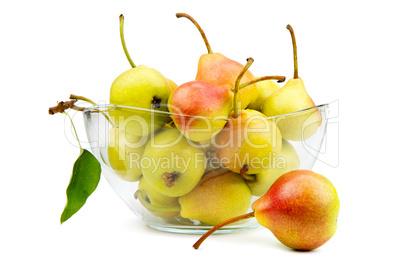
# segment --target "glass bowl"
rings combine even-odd
[[[89,107],[84,110],[84,121],[88,139],[93,153],[101,164],[103,175],[116,193],[143,222],[154,229],[178,233],[203,234],[217,224],[229,218],[251,212],[251,204],[266,192],[275,179],[285,172],[297,169],[311,169],[315,162],[325,136],[328,117],[328,105],[324,104],[293,113],[272,117],[257,116],[253,111],[241,112],[239,118],[218,118],[194,117],[153,110],[107,104]],[[242,231],[256,228],[259,224],[252,218],[228,225],[216,233],[226,233]]]

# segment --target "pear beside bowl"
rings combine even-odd
[[[174,127],[171,116],[184,116],[167,112],[116,105],[91,106],[84,110],[84,121],[88,139],[93,153],[101,164],[104,177],[116,193],[143,222],[152,228],[159,230],[178,233],[203,234],[225,217],[232,217],[252,211],[251,204],[265,192],[277,177],[286,172],[296,169],[304,169],[311,170],[317,158],[326,133],[329,106],[325,104],[289,114],[262,118],[281,127],[280,131],[286,131],[288,137],[297,136],[294,140],[282,140],[281,151],[268,156],[263,171],[255,175],[242,172],[242,176],[225,168],[221,160],[216,158],[216,146],[214,138],[220,133],[213,133],[211,140],[196,142],[189,140]],[[227,226],[219,230],[220,234],[242,231],[256,228],[258,224],[255,219],[248,219]],[[202,118],[208,126],[211,120],[220,120],[227,124],[232,124],[231,119],[220,119]],[[140,126],[152,135],[137,136],[132,132],[141,133]],[[228,153],[233,144],[227,143]],[[124,114],[124,117],[115,118],[119,114]],[[212,128],[203,131],[217,131]],[[258,133],[258,128],[250,131]],[[283,130],[289,124],[287,129]]]

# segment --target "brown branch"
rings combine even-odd
[[[75,106],[75,102],[78,100],[73,100],[69,101],[63,102],[64,101],[58,102],[57,106],[51,107],[49,109],[49,114],[52,115],[56,114],[57,113],[61,113],[68,109],[73,109],[78,111],[82,111],[85,109],[82,107]]]

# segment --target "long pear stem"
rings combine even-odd
[[[120,35],[121,41],[123,48],[124,51],[127,58],[129,62],[132,67],[132,68],[136,68],[136,66],[132,60],[128,52],[126,45],[123,31],[124,23],[124,17],[122,13],[119,17],[120,23]]]
[[[196,249],[200,248],[199,247],[206,238],[207,238],[213,233],[219,229],[227,225],[235,222],[253,217],[254,217],[254,212],[249,212],[251,213],[246,214],[236,217],[232,218],[217,225],[212,228],[199,239],[193,246]]]
[[[296,79],[299,78],[298,75],[298,66],[297,53],[297,49],[295,35],[292,27],[289,23],[286,28],[289,30],[291,35],[293,47],[294,65],[294,77],[292,78]]]
[[[67,114],[64,110],[62,113],[64,113],[69,119],[73,128],[78,144],[81,152],[83,151],[83,150],[80,143],[77,132],[75,128],[74,124],[71,118],[68,113]]]
[[[212,54],[213,52],[211,48],[204,32],[200,26],[196,21],[195,19],[194,19],[189,15],[185,13],[176,13],[176,17],[179,18],[184,17],[188,19],[196,26],[200,33],[205,43],[206,47],[208,51],[208,54]]]
[[[277,80],[278,83],[283,82],[287,79],[286,78],[285,76],[280,76],[276,75],[274,76],[265,76],[258,78],[254,80],[249,81],[240,85],[239,86],[238,90],[240,90],[255,83],[257,83],[266,80]]]
[[[235,82],[234,95],[234,99],[233,108],[234,110],[233,117],[236,118],[239,116],[239,111],[237,99],[238,99],[238,93],[240,82],[242,78],[254,61],[254,59],[250,57],[250,58],[247,59],[247,62],[243,69],[238,76]]]
[[[96,103],[90,99],[85,97],[72,94],[70,94],[70,99],[80,100],[85,101],[93,105],[96,105]]]

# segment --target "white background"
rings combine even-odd
[[[398,1],[337,1],[332,4],[322,1],[200,1],[196,3],[188,1],[44,1],[3,1],[0,5],[0,45],[1,131],[2,173],[0,183],[0,267],[7,267],[170,267],[202,267],[222,265],[226,267],[363,267],[367,265],[386,267],[400,267],[402,263],[400,256],[401,228],[401,118],[401,104],[402,20]],[[295,252],[281,245],[266,228],[241,233],[211,236],[197,252],[191,247],[199,235],[179,235],[155,231],[145,226],[120,200],[103,178],[83,209],[61,226],[58,220],[65,204],[65,190],[68,184],[73,164],[79,153],[64,115],[49,116],[46,111],[58,101],[67,100],[71,93],[86,96],[94,100],[107,102],[111,83],[122,72],[130,68],[120,44],[118,15],[124,13],[126,42],[134,62],[152,67],[179,84],[194,79],[198,57],[207,51],[200,35],[189,21],[175,18],[175,12],[185,12],[197,19],[205,31],[213,50],[242,63],[250,56],[256,60],[250,70],[256,75],[276,74],[292,77],[292,52],[290,36],[285,27],[289,22],[295,30],[299,55],[299,73],[316,105],[336,101],[340,109],[329,128],[328,146],[313,169],[329,178],[337,188],[341,203],[337,233],[327,244],[311,252]],[[86,138],[81,115],[71,113],[84,146]]]

